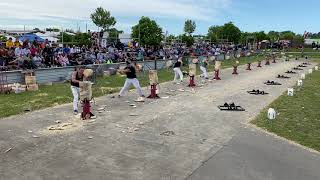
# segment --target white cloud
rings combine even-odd
[[[111,14],[117,17],[131,17],[148,16],[171,19],[185,19],[190,18],[195,20],[208,21],[217,17],[217,15],[230,7],[231,0],[27,0],[29,1],[21,0],[11,0],[7,2],[0,2],[0,17],[5,17],[9,19],[26,20],[52,21],[57,22],[66,22],[72,20],[85,20],[89,21],[90,14],[97,6],[101,6],[111,11]]]

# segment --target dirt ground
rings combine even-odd
[[[187,78],[182,85],[177,85],[172,82],[161,84],[159,88],[162,99],[154,100],[147,99],[144,103],[133,102],[138,97],[136,92],[129,92],[126,97],[118,98],[113,95],[97,98],[94,107],[97,119],[84,122],[72,114],[72,105],[68,104],[26,114],[7,118],[0,120],[0,180],[28,179],[33,180],[84,179],[133,180],[137,179],[150,180],[175,180],[185,179],[207,160],[224,147],[237,133],[242,128],[266,106],[298,81],[299,74],[291,75],[292,79],[276,79],[277,74],[281,74],[302,63],[297,61],[279,62],[259,69],[253,63],[253,71],[247,71],[245,66],[239,67],[239,75],[232,75],[232,69],[223,70],[221,74],[222,81],[203,82],[198,78],[196,82],[197,86],[194,91],[187,87]],[[216,106],[233,102],[245,108],[246,112],[221,112]],[[249,95],[246,91],[256,89],[267,91],[270,95],[260,96]],[[269,86],[262,84],[268,80],[274,80],[282,83],[282,86]],[[149,89],[144,89],[145,94],[149,95]],[[184,88],[184,93],[178,90]]]

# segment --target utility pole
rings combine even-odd
[[[141,37],[140,24],[139,27],[139,46],[141,46]]]
[[[62,38],[61,37],[62,41],[62,46],[64,43],[64,37],[63,28],[61,28],[61,32]]]

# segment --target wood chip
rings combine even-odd
[[[7,153],[12,150],[12,148],[10,148],[8,149],[3,153]]]

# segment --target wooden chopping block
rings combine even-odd
[[[31,85],[27,85],[27,90],[30,91],[38,91],[39,89],[39,88],[38,84],[29,84]]]

